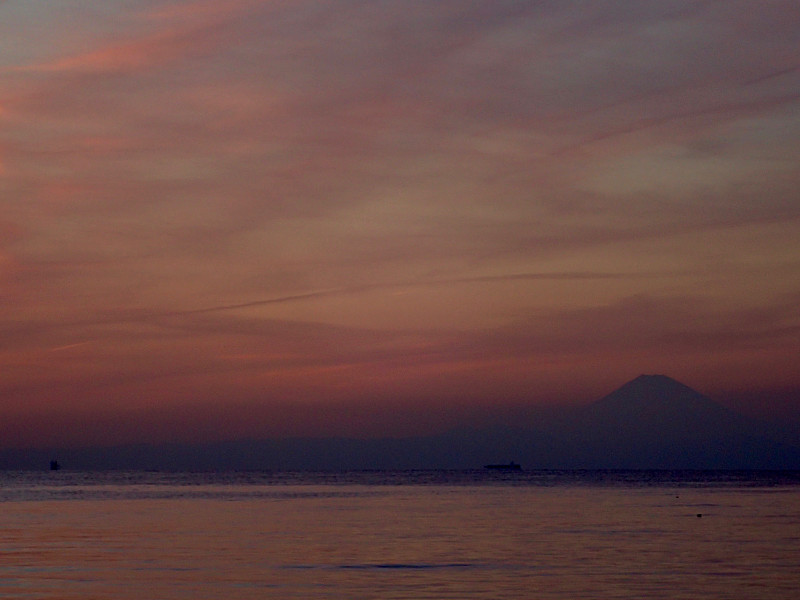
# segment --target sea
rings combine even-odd
[[[0,472],[0,598],[177,600],[256,599],[693,599],[796,599],[800,593],[800,472],[678,471],[428,471],[171,473],[153,472]]]

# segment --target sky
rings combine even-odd
[[[540,409],[596,400],[641,373],[664,373],[746,414],[798,419],[800,402],[800,4],[793,0],[426,1],[406,0],[103,0],[0,0],[0,447],[233,439],[245,437],[418,435],[495,418],[522,419]]]

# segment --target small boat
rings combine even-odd
[[[489,464],[483,466],[487,469],[498,470],[521,470],[521,466],[513,461],[506,464]]]
[[[51,460],[50,463],[50,470],[52,471],[56,471],[61,469],[61,465],[59,464],[57,460]]]

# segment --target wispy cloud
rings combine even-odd
[[[180,58],[196,47],[191,37],[184,35],[158,34],[146,39],[132,42],[115,44],[83,54],[58,59],[52,62],[22,67],[22,71],[33,71],[59,73],[95,73],[99,74],[118,73],[130,73],[148,68]]]

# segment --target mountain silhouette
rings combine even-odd
[[[768,438],[758,424],[728,409],[689,387],[665,375],[641,375],[586,408],[572,423],[571,434],[579,437],[584,462],[589,466],[612,468],[783,468],[800,465],[800,449]]]
[[[689,387],[669,377],[662,375],[641,375],[589,406],[583,418],[590,420],[589,430],[593,429],[599,433],[673,441],[704,438],[710,435],[735,435],[745,433],[747,422],[740,416]]]

